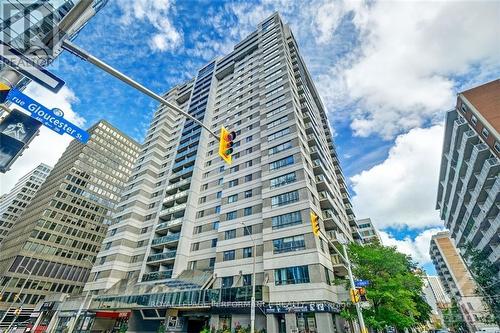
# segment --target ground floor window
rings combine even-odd
[[[226,330],[226,329],[231,330],[231,315],[219,315],[219,328]]]
[[[296,315],[298,332],[301,333],[318,333],[317,330],[315,315],[314,313],[297,313]]]

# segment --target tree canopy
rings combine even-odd
[[[362,310],[367,325],[375,329],[381,329],[391,326],[401,329],[415,327],[426,322],[430,317],[431,309],[422,296],[422,290],[423,282],[416,265],[410,257],[396,251],[396,247],[388,247],[375,243],[367,244],[363,246],[354,243],[349,246],[350,259],[353,265],[353,273],[357,279],[367,280],[371,282],[367,289],[367,297],[372,307]],[[351,317],[356,312],[353,305],[343,314],[347,317]]]

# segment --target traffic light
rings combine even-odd
[[[319,218],[315,213],[311,211],[310,213],[310,217],[313,233],[314,235],[318,237],[319,236],[320,228],[319,222]]]
[[[358,290],[359,298],[360,296],[360,301],[366,302],[367,301],[366,290],[364,287],[357,288]]]
[[[4,83],[0,82],[0,104],[5,102],[10,91],[11,87],[8,85]]]
[[[230,132],[222,126],[220,134],[219,150],[219,154],[224,161],[229,164],[233,163],[232,162],[232,157],[234,141],[236,137],[236,133],[234,131]]]
[[[360,301],[360,297],[359,292],[357,289],[352,289],[351,287],[350,292],[350,296],[352,304],[353,303],[358,303]]]

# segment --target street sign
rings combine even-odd
[[[22,112],[18,110],[12,110],[0,124],[0,172],[5,173],[17,158],[24,150],[26,146],[36,135],[41,125],[41,123]]]
[[[365,287],[369,285],[370,283],[370,281],[366,280],[356,280],[355,282],[355,286],[358,287]]]
[[[66,133],[75,138],[83,143],[88,143],[89,135],[86,131],[81,129],[67,120],[63,118],[64,114],[61,109],[49,109],[29,97],[17,89],[13,88],[7,97],[8,100],[30,112],[31,116],[42,123],[44,125],[60,135]]]
[[[0,60],[12,68],[16,71],[53,92],[56,93],[64,86],[65,82],[49,71],[45,69],[6,43],[0,41]]]

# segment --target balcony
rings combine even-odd
[[[165,197],[163,201],[164,204],[174,201],[179,202],[177,203],[182,203],[186,201],[187,201],[188,193],[187,191],[182,191],[182,192],[172,195]],[[178,200],[181,199],[181,198],[186,200]]]
[[[177,234],[172,234],[165,236],[159,238],[153,239],[152,243],[153,247],[155,245],[163,245],[169,243],[178,241],[180,237],[180,233],[175,233]]]
[[[181,167],[195,161],[196,159],[196,155],[188,158],[175,163],[174,164],[172,168],[173,171],[176,171]]]
[[[144,274],[142,277],[142,282],[150,281],[154,281],[159,280],[168,279],[172,277],[172,270],[166,270],[164,271],[152,272]]]
[[[345,264],[341,258],[338,254],[332,254],[331,257],[332,264],[334,272],[335,275],[338,276],[342,277],[347,276],[348,272],[348,270]]]
[[[179,219],[176,219],[161,223],[156,226],[156,231],[168,230],[169,228],[182,225],[182,218],[177,218]]]
[[[185,190],[189,189],[191,181],[191,179],[185,179],[169,185],[165,188],[166,193],[167,192],[172,191],[172,190],[180,188],[181,190]]]
[[[159,260],[171,259],[175,258],[176,254],[177,251],[173,250],[175,251],[169,251],[157,254],[155,254],[148,256],[147,261],[148,262],[161,261]]]
[[[161,211],[160,212],[160,216],[166,216],[164,215],[174,214],[178,212],[182,211],[186,209],[187,205],[188,204],[184,203],[182,204],[178,204],[172,207],[164,209]]]

